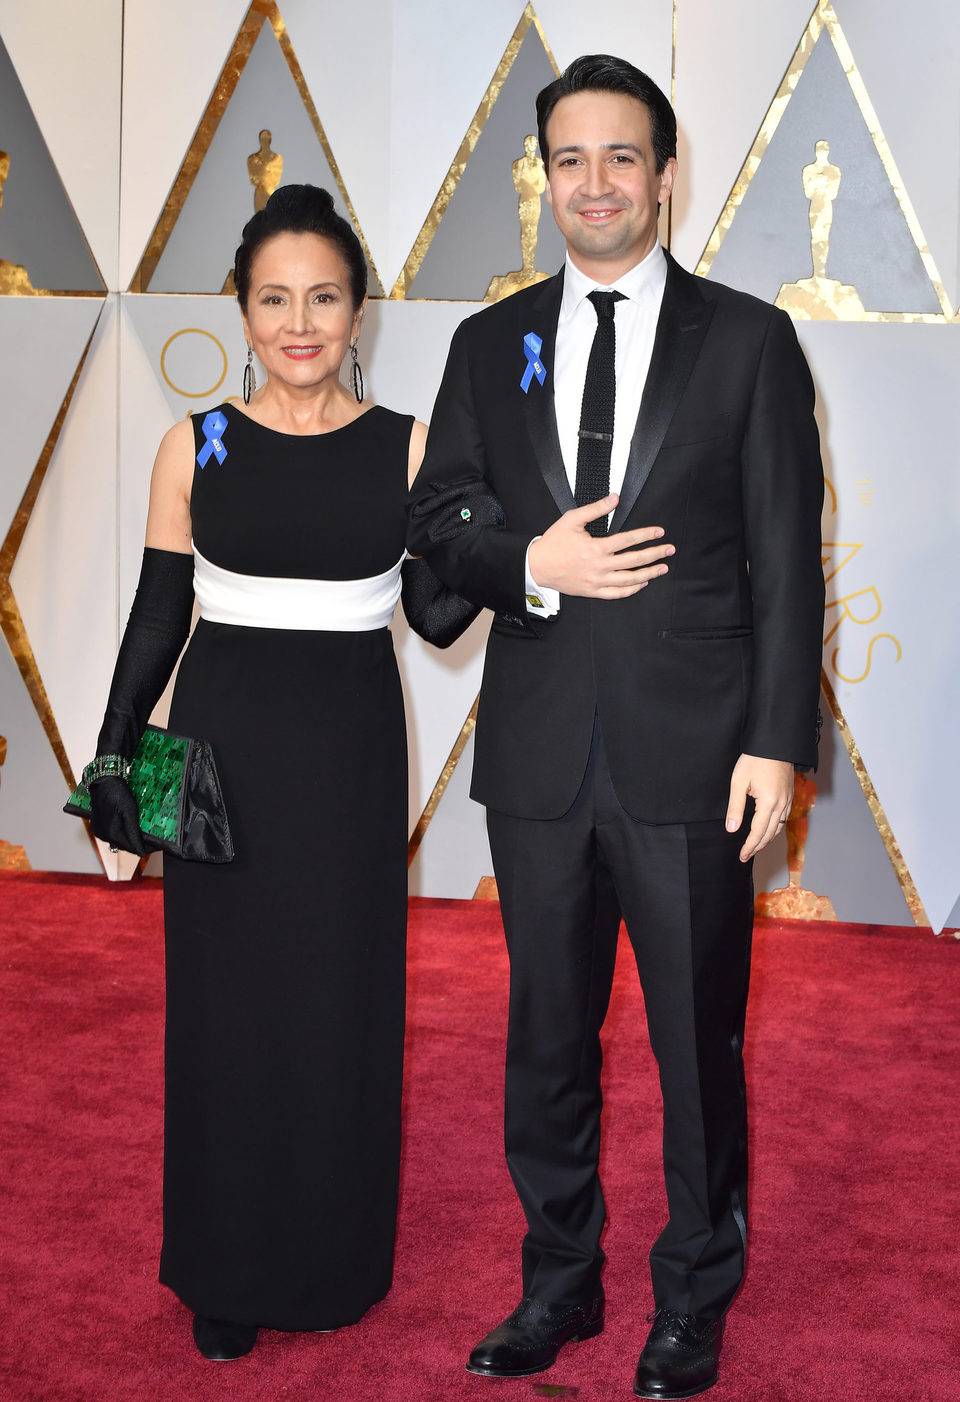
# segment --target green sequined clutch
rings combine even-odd
[[[151,725],[146,728],[132,758],[125,779],[137,801],[139,825],[148,849],[166,851],[186,859],[219,862],[232,861],[234,850],[212,751],[208,741],[188,738]],[[85,784],[81,781],[64,807],[64,812],[86,818],[91,816],[90,794]]]

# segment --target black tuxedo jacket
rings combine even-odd
[[[486,657],[477,724],[472,797],[515,816],[549,819],[568,811],[583,778],[597,712],[618,799],[632,816],[654,824],[723,818],[732,768],[742,752],[814,766],[824,590],[820,552],[822,477],[812,381],[789,317],[767,303],[686,273],[670,258],[651,363],[612,530],[658,525],[676,548],[667,572],[631,598],[611,601],[563,595],[559,615],[547,621],[528,615],[524,594],[524,559],[528,543],[574,504],[561,456],[554,411],[552,370],[563,273],[469,317],[454,336],[433,416],[423,465],[411,493],[410,553],[425,555],[444,583],[495,612]],[[442,487],[488,483],[504,507],[505,526],[478,525],[454,540],[431,535],[431,502]],[[524,393],[524,338],[531,331],[542,339],[543,384],[533,377]]]

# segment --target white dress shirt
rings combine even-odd
[[[594,290],[619,291],[625,299],[615,303],[616,351],[616,398],[614,436],[610,466],[610,492],[621,492],[632,438],[649,369],[666,279],[667,263],[658,241],[648,255],[610,286],[600,285],[580,271],[567,254],[554,357],[554,402],[561,453],[572,492],[575,488],[580,419],[587,366],[597,326],[597,314],[587,295]],[[528,557],[526,576],[527,609],[547,618],[559,610],[559,591],[538,587],[530,574]],[[533,603],[531,595],[543,601],[539,608]]]

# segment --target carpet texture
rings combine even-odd
[[[465,1354],[517,1302],[521,1218],[501,1156],[501,1101],[507,977],[497,907],[492,902],[412,901],[405,1146],[394,1288],[358,1325],[326,1337],[265,1332],[249,1357],[230,1364],[209,1364],[193,1348],[188,1311],[156,1282],[160,1219],[162,938],[159,884],[13,874],[0,877],[0,1272],[4,1302],[0,1339],[0,1395],[22,1402],[204,1402],[228,1398],[246,1402],[521,1402],[529,1397],[628,1398],[651,1303],[645,1257],[665,1212],[659,1173],[659,1098],[636,978],[624,940],[608,1022],[603,1167],[609,1213],[606,1333],[567,1348],[549,1373],[509,1382],[466,1375]],[[810,1402],[828,1395],[850,1402],[953,1402],[960,1393],[960,1175],[957,1170],[960,995],[960,945],[919,932],[759,922],[747,1038],[752,1126],[752,1238],[746,1283],[730,1314],[715,1402]]]

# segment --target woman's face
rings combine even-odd
[[[253,260],[246,310],[243,314],[244,332],[270,378],[302,392],[318,388],[325,382],[339,377],[340,367],[352,339],[358,334],[364,306],[353,309],[347,265],[335,244],[312,233],[283,232],[270,238],[262,245]]]

